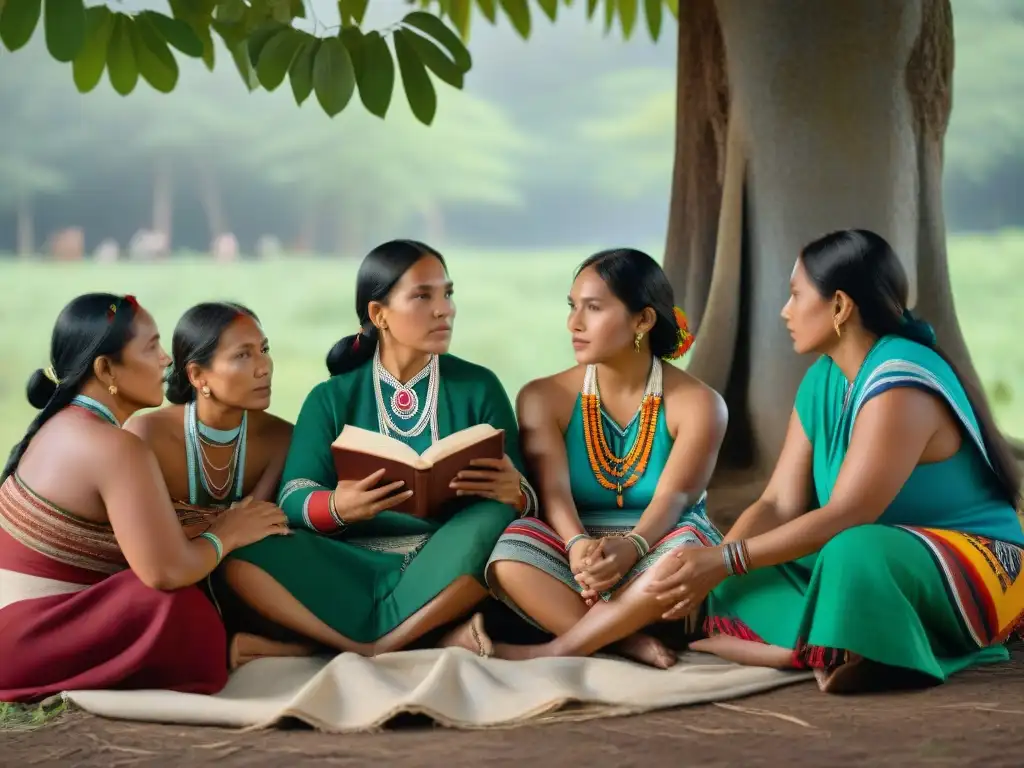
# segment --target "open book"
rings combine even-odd
[[[413,496],[395,507],[395,511],[407,513],[422,518],[430,517],[445,503],[456,497],[456,491],[448,486],[459,472],[469,467],[471,461],[480,458],[502,459],[504,452],[504,431],[487,424],[480,424],[451,434],[439,440],[420,454],[397,439],[347,424],[331,446],[338,479],[353,481],[361,480],[383,468],[385,473],[378,486],[401,480],[405,482],[404,490],[413,490]]]

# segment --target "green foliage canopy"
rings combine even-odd
[[[70,64],[76,88],[84,94],[96,88],[105,71],[114,90],[125,97],[136,89],[140,78],[159,93],[172,92],[179,82],[178,56],[200,58],[211,71],[216,61],[214,34],[223,41],[247,88],[274,91],[287,79],[299,106],[313,94],[324,113],[334,118],[348,107],[356,94],[367,112],[384,119],[392,102],[398,73],[411,114],[422,124],[431,125],[439,107],[435,80],[460,90],[473,62],[466,46],[474,10],[493,25],[502,15],[524,39],[531,34],[532,14],[528,0],[409,0],[414,9],[383,30],[363,29],[369,0],[337,0],[340,25],[328,28],[307,12],[305,0],[168,0],[169,13],[147,10],[132,13],[97,5],[86,8],[85,0],[0,0],[0,40],[10,53],[25,48],[41,24],[48,52],[55,60]],[[641,0],[587,0],[588,19],[602,10],[606,31],[618,21],[624,37],[630,37],[637,25]],[[662,28],[663,6],[675,14],[678,0],[643,0],[643,12],[650,35],[657,40]],[[560,6],[572,0],[535,0],[542,13],[553,22]]]

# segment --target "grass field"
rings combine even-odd
[[[332,342],[356,329],[353,299],[356,263],[322,258],[224,264],[182,259],[156,264],[56,264],[0,260],[3,300],[0,304],[0,452],[20,438],[33,413],[23,394],[29,372],[48,363],[49,338],[55,315],[72,296],[92,290],[134,293],[155,316],[169,344],[174,323],[186,308],[205,299],[233,299],[247,304],[259,314],[269,336],[276,367],[272,411],[293,420],[307,391],[325,376],[324,358]],[[512,398],[524,382],[572,363],[572,354],[564,328],[566,294],[574,267],[591,248],[538,252],[453,252],[446,254],[455,280],[458,317],[452,352],[490,367],[499,375]],[[1022,292],[1017,278],[1024,269],[1024,232],[950,238],[951,268],[960,318],[978,368],[994,402],[1001,425],[1017,435],[1024,435],[1024,400],[1016,397],[1017,382],[1024,381],[1024,347],[1020,343],[1016,310]]]

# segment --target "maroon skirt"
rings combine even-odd
[[[0,592],[5,604],[0,609],[0,702],[31,702],[67,690],[102,689],[159,689],[208,694],[220,692],[228,680],[226,635],[218,611],[197,585],[167,592],[145,586],[130,569],[108,576],[58,562],[25,547],[0,529],[0,579],[12,586]],[[37,597],[40,578],[52,589],[55,581],[78,591]],[[32,587],[23,599],[18,599],[18,585]]]

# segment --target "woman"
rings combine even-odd
[[[648,255],[629,248],[601,252],[587,259],[578,270],[570,293],[568,325],[578,366],[526,385],[519,396],[518,407],[525,456],[537,479],[545,518],[515,521],[500,540],[489,563],[488,585],[518,612],[557,637],[540,646],[499,646],[495,652],[510,659],[552,655],[589,655],[620,640],[618,652],[663,669],[676,663],[676,655],[652,637],[635,633],[658,620],[664,609],[643,590],[645,572],[661,558],[682,545],[715,545],[722,538],[706,516],[704,491],[716,462],[728,418],[721,396],[694,378],[661,360],[681,358],[692,342],[683,313],[673,307],[673,291],[661,267]]]
[[[234,303],[202,303],[188,310],[181,318],[172,337],[172,366],[166,378],[166,396],[173,405],[133,417],[124,428],[138,435],[153,450],[187,536],[192,538],[202,533],[223,509],[246,498],[268,502],[275,499],[292,432],[292,424],[267,413],[270,403],[273,368],[268,341],[253,311]],[[244,631],[232,635],[229,655],[232,668],[261,656],[306,655],[313,651],[309,646],[275,643]]]
[[[259,544],[236,552],[226,566],[226,578],[237,594],[268,619],[334,650],[370,655],[401,649],[427,632],[462,617],[489,594],[482,583],[484,564],[503,529],[516,516],[533,512],[532,491],[519,472],[517,424],[509,400],[494,373],[448,354],[454,318],[453,286],[441,255],[422,243],[402,240],[383,244],[366,256],[357,274],[356,309],[360,326],[358,332],[339,341],[327,356],[330,378],[313,389],[300,410],[284,472],[280,503],[296,532],[294,538]],[[413,493],[396,483],[374,489],[382,470],[354,482],[338,480],[330,446],[347,424],[393,436],[420,452],[447,434],[484,422],[505,431],[505,457],[500,460],[478,460],[476,468],[465,470],[454,486],[461,495],[480,497],[425,520],[391,510]],[[483,633],[480,616],[442,641],[480,649],[472,638]]]
[[[813,668],[822,691],[843,692],[907,683],[936,683],[973,664],[1007,659],[1002,643],[1020,619],[1024,604],[1024,580],[1019,579],[1024,532],[1016,513],[1020,483],[1016,465],[1000,441],[982,397],[969,396],[958,373],[937,348],[932,330],[907,310],[908,281],[895,254],[884,239],[868,230],[833,232],[805,247],[792,273],[790,297],[782,312],[798,353],[820,354],[803,379],[777,466],[762,497],[742,513],[721,548],[680,551],[658,568],[658,581],[649,587],[671,617],[691,611],[707,596],[706,638],[690,645],[741,663],[788,668]]]
[[[32,375],[28,387],[28,400],[41,411],[12,453],[0,479],[0,645],[0,701],[31,701],[66,690],[108,688],[153,688],[213,694],[227,683],[225,633],[216,610],[195,584],[208,576],[226,553],[270,535],[289,532],[282,512],[271,504],[250,503],[227,512],[191,542],[182,531],[153,455],[139,438],[119,428],[121,423],[139,409],[159,406],[163,399],[162,376],[168,362],[152,317],[130,296],[88,294],[70,301],[57,319],[51,342],[51,366]]]

